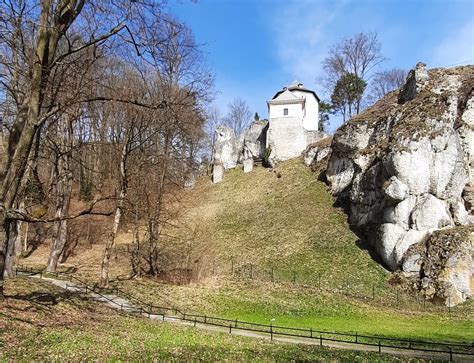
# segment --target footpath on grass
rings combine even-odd
[[[49,274],[42,271],[18,267],[17,274],[45,280],[63,289],[87,296],[95,301],[105,303],[111,307],[120,311],[167,323],[172,323],[190,326],[211,331],[226,333],[253,338],[266,339],[288,343],[316,345],[346,349],[428,359],[445,360],[460,362],[472,362],[474,358],[474,343],[457,343],[431,342],[408,339],[401,339],[324,331],[259,324],[247,322],[193,314],[187,314],[178,309],[147,304],[118,289],[99,289],[90,285],[74,276],[60,273]]]

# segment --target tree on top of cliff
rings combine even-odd
[[[367,83],[355,74],[351,73],[346,73],[337,82],[331,96],[332,108],[343,115],[343,120],[345,121],[347,116],[352,117],[353,108],[357,111],[358,104],[365,90]]]
[[[381,43],[376,32],[369,32],[367,33],[358,33],[351,37],[346,37],[336,44],[330,49],[329,54],[323,62],[323,68],[326,73],[326,86],[328,90],[333,91],[337,83],[345,74],[352,73],[366,82],[368,82],[371,70],[386,59],[381,54]],[[357,115],[360,111],[362,95],[355,101],[355,111]]]

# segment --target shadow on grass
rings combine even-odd
[[[373,247],[368,244],[368,242],[360,238],[355,242],[355,243],[358,248],[362,250],[367,252],[373,261],[385,268],[386,270],[390,272],[390,270],[383,260],[377,254],[373,248]]]

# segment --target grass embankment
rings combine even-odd
[[[202,179],[195,189],[189,193],[185,199],[188,204],[188,224],[194,227],[194,244],[208,247],[202,249],[207,253],[201,257],[207,262],[209,273],[214,262],[219,273],[229,273],[234,260],[234,271],[249,275],[248,265],[252,263],[255,274],[269,274],[273,267],[276,280],[291,280],[295,277],[298,282],[316,283],[321,275],[322,283],[332,287],[341,287],[349,281],[353,285],[364,285],[384,288],[387,275],[384,269],[373,261],[367,252],[357,247],[357,237],[348,227],[345,214],[333,207],[333,202],[323,183],[316,180],[314,174],[297,159],[280,164],[276,173],[260,167],[255,168],[251,173],[245,174],[239,169],[226,171],[224,181],[219,184],[213,184],[207,179]],[[242,271],[244,265],[247,269]]]
[[[375,362],[409,361],[385,355],[289,344],[275,343],[263,340],[233,336],[221,333],[209,333],[198,329],[153,321],[143,318],[123,315],[101,304],[95,303],[59,289],[44,281],[18,278],[7,282],[8,296],[6,300],[0,302],[0,361],[76,361],[95,360],[129,361],[175,360],[184,361],[196,360],[203,361],[286,361],[292,360],[321,361]]]
[[[474,307],[472,302],[456,307],[449,313],[445,307],[419,301],[407,301],[407,295],[395,293],[395,288],[388,283],[390,274],[372,260],[368,252],[357,247],[357,238],[347,225],[345,215],[333,207],[332,199],[323,183],[316,181],[314,175],[297,159],[279,165],[280,178],[274,173],[258,167],[247,175],[241,170],[227,170],[223,183],[213,185],[208,178],[202,178],[194,190],[186,192],[181,198],[186,212],[181,223],[187,226],[176,231],[178,241],[186,241],[183,246],[171,244],[162,248],[190,254],[193,269],[200,272],[198,282],[187,286],[166,285],[150,279],[116,280],[117,275],[126,276],[130,271],[128,257],[119,253],[118,259],[112,261],[113,283],[150,303],[178,307],[186,311],[264,323],[275,318],[275,324],[318,329],[356,332],[395,337],[460,341],[474,340]],[[102,245],[94,245],[90,250],[80,251],[69,259],[67,266],[77,268],[77,273],[92,282],[97,282]],[[37,253],[24,262],[40,265],[46,262],[47,257]],[[272,267],[275,283],[269,282]],[[252,265],[253,280],[250,279],[249,265]],[[234,276],[232,277],[232,261],[234,261]]]

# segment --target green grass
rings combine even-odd
[[[390,274],[374,261],[367,251],[357,247],[357,237],[348,227],[345,214],[335,208],[325,186],[298,160],[291,160],[278,166],[281,178],[264,168],[255,168],[252,173],[244,174],[242,170],[227,170],[223,183],[213,185],[208,178],[201,179],[195,189],[182,196],[186,212],[180,222],[183,228],[166,232],[175,235],[176,239],[162,240],[163,265],[171,260],[175,267],[189,266],[179,260],[188,261],[195,274],[197,282],[184,286],[167,285],[151,279],[118,280],[116,276],[129,274],[129,259],[123,254],[112,261],[113,283],[149,303],[177,307],[185,311],[268,324],[272,318],[279,325],[405,338],[452,341],[474,341],[474,305],[472,301],[457,307],[448,312],[445,306],[422,302],[400,292],[389,283]],[[87,249],[87,259],[78,252],[71,265],[77,267],[77,274],[91,282],[97,282],[100,257]],[[268,281],[273,267],[275,283]],[[251,264],[254,280],[248,279]],[[232,277],[232,260],[235,273]],[[295,277],[297,284],[290,283]]]
[[[334,208],[332,198],[323,183],[316,180],[314,175],[298,158],[280,164],[278,168],[281,178],[267,169],[258,167],[246,175],[241,169],[227,170],[223,183],[215,184],[204,178],[195,189],[189,193],[187,224],[193,227],[193,246],[202,254],[196,256],[208,274],[211,270],[210,265],[216,266],[220,273],[229,273],[233,259],[236,272],[240,267],[252,264],[256,271],[268,273],[273,268],[279,279],[291,280],[295,274],[299,280],[314,284],[319,276],[323,276],[323,282],[334,287],[344,285],[349,278],[353,284],[372,286],[375,284],[379,289],[384,289],[388,274],[383,268],[373,261],[367,252],[357,247],[357,237],[348,227],[345,214]]]
[[[121,281],[120,286],[130,293],[150,303],[179,307],[185,311],[258,323],[269,324],[273,318],[273,325],[308,328],[333,331],[386,336],[387,337],[445,341],[474,341],[473,302],[450,310],[431,310],[416,309],[412,306],[385,306],[381,301],[363,300],[304,287],[285,284],[263,284],[258,282],[224,281],[216,286],[174,286],[157,283],[150,280]]]
[[[88,301],[58,289],[46,282],[30,279],[17,279],[8,283],[9,299],[0,303],[0,361],[46,361],[50,362],[71,361],[150,361],[154,360],[179,361],[237,361],[241,362],[302,361],[372,362],[401,362],[409,360],[382,354],[368,353],[312,346],[287,344],[204,331],[195,328],[153,321],[143,318],[123,315],[101,304]]]

